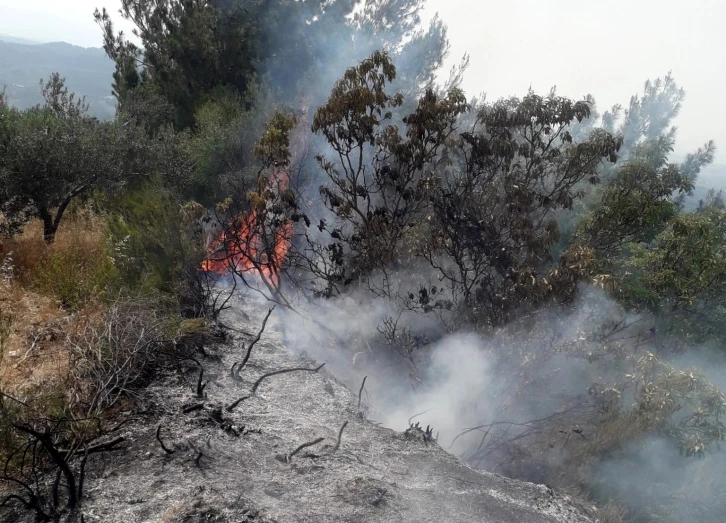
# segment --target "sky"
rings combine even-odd
[[[726,163],[726,105],[722,100],[726,87],[726,0],[506,0],[428,0],[426,15],[431,18],[437,11],[448,25],[452,45],[451,66],[467,50],[472,57],[463,86],[469,95],[486,93],[489,100],[511,95],[523,95],[530,86],[541,93],[556,85],[559,94],[579,98],[589,93],[594,95],[601,111],[617,102],[627,106],[631,95],[641,91],[645,80],[664,76],[669,70],[686,91],[686,100],[677,122],[679,130],[675,154],[681,156],[695,149],[709,139],[715,139],[718,148],[717,163]],[[41,41],[64,41],[83,46],[100,46],[100,31],[91,15],[96,7],[106,7],[115,15],[121,0],[0,0],[0,31]],[[130,31],[130,27],[117,16],[118,28]]]

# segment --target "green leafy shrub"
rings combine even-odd
[[[104,251],[98,252],[88,258],[80,251],[54,249],[44,258],[43,262],[38,268],[34,277],[37,288],[45,294],[56,297],[65,306],[76,310],[81,307],[94,297],[100,297],[117,286],[118,274],[108,253]]]
[[[112,211],[109,220],[109,231],[113,252],[114,262],[120,273],[123,284],[129,291],[145,294],[161,293],[168,297],[176,299],[182,306],[189,289],[199,276],[198,269],[205,254],[202,243],[199,222],[187,211],[192,203],[182,207],[172,193],[152,182],[142,187],[128,191],[116,201],[111,203]]]

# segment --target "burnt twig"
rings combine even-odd
[[[185,414],[190,413],[197,410],[201,410],[204,406],[204,404],[202,403],[199,403],[190,405],[184,407],[182,412]]]
[[[329,454],[333,454],[339,449],[341,441],[343,431],[347,425],[349,421],[345,421],[340,428],[339,431],[337,440],[335,444],[331,450]]]
[[[241,402],[251,397],[251,395],[247,395],[240,398],[225,408],[228,412],[232,412]]]
[[[161,438],[160,433],[162,427],[161,423],[157,429],[156,434],[156,438],[159,442],[163,450],[168,454],[174,454],[175,452],[174,450],[167,448]]]
[[[360,411],[361,402],[362,398],[362,394],[365,384],[367,377],[368,376],[365,376],[362,381],[361,388],[360,386],[358,397],[358,411]]]
[[[86,453],[90,454],[110,450],[118,450],[113,447],[115,447],[126,439],[123,437],[117,437],[110,441],[104,443],[100,443],[93,445],[87,447],[87,451],[82,452]],[[81,452],[81,448],[77,448],[73,449],[58,449],[59,454],[66,459],[70,456]]]
[[[429,411],[433,409],[428,409],[424,411],[416,414],[415,414],[408,419],[408,422],[409,426],[412,426],[412,420],[417,417],[429,412]]]
[[[200,399],[204,397],[204,390],[208,382],[203,382],[204,369],[201,365],[196,389],[196,393],[198,398],[200,398]]]
[[[237,366],[235,363],[232,368],[232,374],[234,379],[239,379],[239,373],[242,369],[247,363],[251,355],[252,350],[256,343],[260,341],[262,333],[263,333],[267,322],[271,314],[274,310],[276,305],[269,309],[262,323],[262,325],[257,335],[248,346],[246,354],[241,363]]]
[[[372,505],[377,507],[384,499],[385,496],[387,492],[387,489],[382,489],[379,493],[377,497],[370,502],[371,504]]]
[[[301,444],[290,453],[286,457],[286,462],[290,462],[291,458],[305,448],[313,446],[323,441],[324,440],[323,436],[312,441]]]
[[[83,490],[85,477],[85,473],[86,465],[89,453],[89,448],[84,444],[84,455],[80,465],[79,471],[78,490],[78,498],[80,502],[83,497]]]
[[[310,368],[300,367],[285,369],[280,370],[271,372],[263,375],[256,381],[251,390],[252,394],[254,394],[261,383],[265,378],[280,374],[298,371],[317,372],[326,364],[324,363],[316,368]]]

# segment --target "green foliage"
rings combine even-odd
[[[83,99],[78,99],[67,90],[61,77],[56,74],[41,86],[45,101],[44,105],[21,111],[11,108],[4,102],[0,103],[0,184],[0,209],[8,219],[9,232],[14,232],[30,218],[37,217],[43,221],[45,241],[52,242],[64,212],[73,199],[100,185],[109,186],[119,182],[121,163],[108,152],[115,148],[114,124],[100,122],[86,115],[87,107]]]
[[[116,65],[113,88],[121,108],[127,107],[134,91],[140,92],[143,98],[160,95],[172,110],[172,119],[177,129],[194,128],[197,110],[214,97],[220,87],[245,99],[256,78],[270,86],[279,102],[298,105],[302,96],[308,104],[312,98],[317,102],[319,86],[327,87],[331,71],[339,70],[379,49],[388,50],[401,65],[399,80],[402,90],[413,97],[432,86],[449,48],[446,27],[437,16],[427,28],[420,26],[424,0],[383,0],[367,1],[358,9],[358,2],[351,0],[336,0],[244,2],[240,0],[123,0],[121,15],[134,24],[142,44],[140,48],[115,32],[107,10],[96,11],[95,16],[104,33],[104,48]],[[466,57],[461,66],[452,71],[449,87],[457,87],[467,63]]]
[[[627,161],[618,171],[616,176],[606,185],[598,196],[597,208],[580,225],[580,230],[575,239],[593,247],[604,258],[616,256],[625,243],[650,241],[661,231],[676,214],[677,208],[671,196],[675,193],[687,193],[693,188],[692,181],[675,165],[666,163],[663,153],[671,147],[665,148],[655,140],[640,145],[631,160]],[[646,149],[655,150],[656,156],[648,155]]]
[[[255,101],[254,109],[245,110],[246,104],[236,94],[223,92],[201,106],[196,115],[196,131],[189,139],[190,158],[193,163],[193,176],[191,186],[184,194],[205,205],[209,206],[229,196],[240,199],[255,182],[255,175],[259,164],[254,157],[253,150],[255,143],[263,131],[265,121],[273,104],[264,91],[256,89],[249,96]]]
[[[92,253],[85,253],[79,250],[63,249],[56,249],[51,251],[45,256],[33,275],[34,285],[43,293],[59,300],[63,306],[76,310],[87,304],[89,300],[95,297],[101,298],[111,296],[118,287],[118,273],[108,252],[104,251]]]
[[[109,229],[114,251],[113,258],[125,285],[130,288],[150,291],[160,291],[174,294],[181,279],[186,265],[192,260],[201,261],[201,245],[194,243],[188,226],[184,221],[180,213],[180,207],[172,193],[155,183],[150,183],[144,186],[127,191],[116,201],[109,203],[112,210],[109,219]]]
[[[219,86],[224,87],[241,95],[245,94],[251,82],[256,60],[256,29],[245,10],[227,6],[223,2],[195,0],[166,0],[161,2],[146,0],[123,0],[121,8],[122,17],[136,24],[141,49],[114,33],[112,23],[106,10],[95,12],[95,18],[104,31],[104,48],[117,65],[113,92],[122,104],[128,92],[148,83],[168,101],[173,109],[173,121],[177,130],[193,127],[195,112]],[[141,72],[136,69],[139,62],[145,67]]]
[[[726,299],[726,215],[720,209],[707,209],[701,212],[680,214],[650,245],[634,245],[621,270],[622,282],[619,294],[620,299],[632,306],[657,312],[662,324],[670,333],[690,342],[704,341],[714,336],[721,338],[726,334]]]

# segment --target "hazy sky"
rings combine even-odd
[[[631,94],[641,91],[644,80],[662,76],[670,70],[688,94],[678,121],[679,131],[676,153],[685,154],[712,137],[720,147],[716,161],[726,163],[726,105],[723,100],[726,85],[726,0],[497,0],[429,0],[428,15],[438,12],[449,25],[452,44],[452,63],[468,50],[472,62],[463,86],[469,95],[487,92],[489,99],[515,94],[522,95],[530,85],[540,93],[557,84],[560,94],[578,98],[592,92],[602,110],[617,102],[626,105]],[[85,46],[100,46],[100,31],[92,19],[94,7],[106,7],[115,14],[120,0],[0,0],[0,31],[43,41],[62,40]]]

